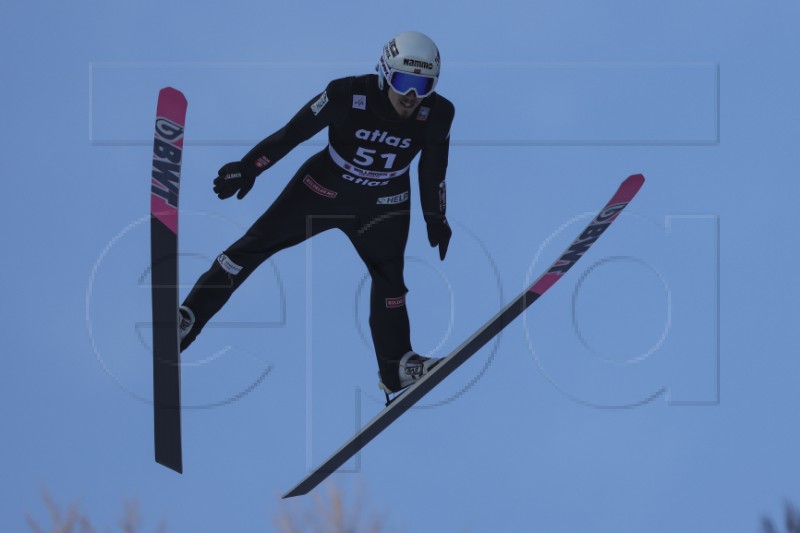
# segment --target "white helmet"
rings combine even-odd
[[[437,83],[440,70],[440,57],[438,49],[434,42],[424,34],[417,32],[403,32],[398,34],[383,47],[383,52],[376,68],[379,75],[379,88],[384,89],[384,80],[399,94],[408,94],[411,90],[415,91],[418,97],[426,97],[432,93]]]

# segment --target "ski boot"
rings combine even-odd
[[[400,393],[420,379],[438,364],[442,359],[421,356],[412,351],[408,351],[399,361],[398,366],[398,381],[387,379],[388,383],[384,383],[382,376],[379,382],[379,386],[384,392],[386,396],[386,405],[388,406]],[[390,394],[396,395],[391,398]]]
[[[179,340],[182,345],[185,338],[190,332],[195,322],[195,317],[193,312],[187,307],[179,306],[178,325]]]

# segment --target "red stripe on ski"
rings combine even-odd
[[[539,278],[530,288],[529,291],[540,295],[547,291],[547,290],[559,280],[562,274],[548,274],[546,273]]]
[[[612,198],[575,241],[570,246],[564,254],[541,276],[531,286],[528,291],[541,296],[564,275],[593,243],[617,217],[625,207],[634,197],[644,183],[644,175],[636,174],[628,177],[621,185]]]
[[[171,87],[166,87],[160,90],[158,99],[156,116],[165,118],[174,123],[178,124],[183,128],[185,125],[185,121],[187,105],[187,101],[184,95],[179,91]],[[182,149],[183,145],[183,134],[172,143]]]
[[[151,213],[175,234],[178,229],[178,194],[187,102],[183,94],[175,89],[168,87],[161,90],[159,94],[156,117],[153,157],[151,196]]]
[[[618,203],[629,203],[638,192],[644,183],[645,179],[642,174],[636,174],[630,176],[623,181],[618,190],[609,202],[608,206]]]

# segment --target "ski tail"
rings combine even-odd
[[[159,92],[156,116],[151,181],[151,269],[153,336],[153,369],[155,458],[157,462],[177,472],[182,472],[182,462],[178,325],[178,203],[184,132],[187,102],[181,91],[168,87]]]
[[[560,279],[583,255],[616,218],[637,193],[645,181],[640,173],[625,179],[613,197],[550,268],[514,300],[508,304],[469,338],[446,357],[433,369],[394,400],[319,467],[283,496],[288,498],[306,494],[339,468],[392,423],[492,339]]]

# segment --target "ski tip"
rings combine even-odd
[[[624,180],[619,189],[619,193],[627,197],[631,197],[637,193],[644,183],[645,179],[643,174],[633,174]]]
[[[164,97],[172,98],[181,100],[186,103],[186,98],[184,94],[179,90],[169,86],[162,88],[159,92],[159,98]]]
[[[625,185],[638,188],[642,186],[645,180],[644,174],[639,173],[635,174],[629,176],[622,184]]]
[[[626,178],[619,187],[609,203],[609,205],[624,203],[626,204],[631,201],[641,188],[644,182],[644,176],[641,174],[634,174]]]

